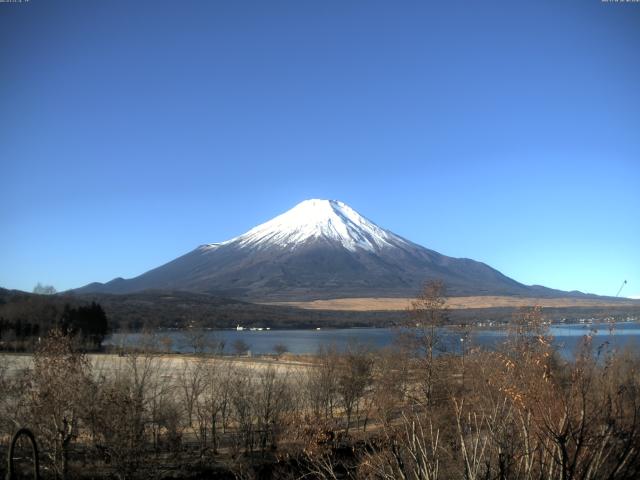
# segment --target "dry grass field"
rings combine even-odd
[[[244,367],[258,373],[271,366],[279,373],[293,373],[306,371],[312,364],[307,357],[286,355],[279,359],[267,356],[251,357],[211,357],[207,356],[199,357],[191,355],[175,354],[160,354],[151,356],[155,364],[155,368],[161,371],[165,378],[175,378],[184,372],[186,365],[195,361],[217,364],[222,368],[232,368]],[[87,357],[90,362],[94,373],[109,375],[126,369],[131,357],[114,354],[88,354]],[[6,368],[8,373],[12,374],[32,367],[33,354],[27,353],[0,353],[0,366]]]
[[[461,309],[507,307],[528,307],[535,306],[560,308],[565,307],[588,307],[627,306],[639,306],[640,302],[631,300],[609,300],[570,298],[533,298],[498,296],[470,296],[466,297],[451,297],[447,299],[447,306],[451,309]],[[413,298],[382,298],[347,298],[294,302],[274,302],[270,305],[283,305],[315,310],[362,311],[395,311],[408,309]]]

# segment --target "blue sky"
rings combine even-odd
[[[483,261],[523,283],[612,295],[626,278],[625,295],[640,294],[640,4],[603,3],[598,0],[563,1],[403,2],[360,1],[33,1],[0,5],[0,287],[31,290],[38,280],[62,290],[119,276],[132,277],[203,244],[231,238],[309,198],[338,198],[382,226],[441,253]]]

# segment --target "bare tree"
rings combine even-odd
[[[155,353],[155,347],[151,347],[150,351],[144,354],[133,352],[122,357],[109,373],[101,379],[93,400],[94,409],[91,420],[94,433],[96,450],[102,453],[113,467],[117,476],[122,479],[131,478],[142,468],[153,471],[158,465],[154,462],[145,462],[144,454],[148,443],[148,431],[152,434],[154,450],[158,445],[161,431],[167,428],[166,434],[172,437],[172,442],[178,434],[177,427],[172,420],[176,418],[172,387],[171,382],[162,373],[165,369],[165,365],[161,357]]]
[[[63,334],[60,330],[54,329],[40,344],[34,354],[33,361],[33,368],[30,374],[30,386],[29,395],[31,413],[39,441],[45,445],[45,451],[51,460],[57,476],[63,479],[68,478],[68,459],[71,443],[78,435],[82,413],[90,399],[86,391],[91,382],[91,367],[85,356],[74,349],[71,339]]]
[[[199,323],[191,323],[183,332],[186,344],[192,349],[194,354],[199,354],[204,353],[208,346],[207,331],[203,329],[202,325]]]
[[[258,382],[256,390],[256,410],[258,438],[261,451],[264,453],[268,444],[274,449],[277,447],[278,439],[278,433],[282,429],[284,421],[284,414],[291,406],[291,401],[292,397],[290,392],[288,374],[285,372],[279,372],[272,366],[260,371],[258,375]]]
[[[43,295],[53,295],[58,292],[57,291],[52,285],[44,285],[39,282],[38,282],[36,286],[33,289],[33,293]]]
[[[397,417],[404,402],[408,385],[408,359],[404,352],[394,349],[386,349],[378,352],[374,366],[374,377],[372,398],[377,418],[384,427],[389,427],[392,421]]]
[[[304,383],[307,399],[314,417],[322,419],[323,423],[332,423],[334,418],[334,410],[336,406],[338,397],[337,390],[337,360],[339,355],[334,346],[328,347],[321,347],[314,359],[314,365],[308,372]]]
[[[279,358],[290,350],[288,348],[285,344],[279,343],[273,347],[273,350],[277,357]]]
[[[248,368],[244,367],[234,369],[233,377],[230,382],[230,402],[233,409],[233,414],[237,429],[234,446],[237,454],[242,447],[246,453],[251,453],[255,445],[255,428],[256,406],[254,398],[255,396],[255,386],[253,380],[253,371]]]
[[[418,362],[418,381],[421,386],[423,400],[426,405],[433,402],[434,386],[437,376],[435,355],[441,346],[441,337],[440,328],[448,322],[448,311],[446,305],[444,282],[436,280],[427,282],[416,299],[412,301],[409,312],[410,319],[402,336],[405,342],[413,352]]]
[[[209,332],[208,340],[208,344],[209,348],[213,354],[218,356],[223,355],[226,346],[226,342],[224,338],[216,333]]]
[[[114,468],[117,476],[123,480],[132,477],[140,468],[144,460],[143,455],[145,444],[145,418],[144,399],[139,396],[132,378],[121,377],[109,380],[105,382],[100,390],[100,395],[97,399],[98,414],[96,419],[97,447],[98,451],[104,452],[105,457]]]
[[[358,421],[360,402],[372,382],[372,360],[369,352],[365,347],[358,345],[350,345],[345,353],[339,357],[337,376],[337,391],[344,409],[346,418],[346,432],[349,432],[351,422],[354,410]]]
[[[202,421],[209,426],[211,433],[211,441],[213,452],[217,454],[220,431],[220,425],[225,432],[226,430],[229,407],[230,383],[233,376],[233,369],[229,362],[224,362],[210,361],[205,364],[203,396],[204,406],[203,412],[208,419]]]
[[[163,335],[159,340],[160,345],[161,345],[164,352],[167,353],[171,353],[173,348],[173,339],[168,335]]]
[[[181,404],[183,404],[185,425],[194,435],[199,440],[201,453],[206,449],[208,428],[208,415],[204,415],[204,393],[206,386],[206,370],[205,361],[199,359],[197,360],[188,360],[184,361],[182,371],[178,377],[177,382],[180,393]]]
[[[241,339],[236,339],[233,343],[232,347],[236,355],[246,355],[249,350],[249,345],[245,341]]]

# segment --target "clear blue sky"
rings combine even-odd
[[[79,1],[33,0],[26,3],[0,3],[0,287],[31,290],[38,280],[62,290],[119,276],[132,277],[203,244],[228,239],[310,197],[341,199],[383,227],[442,253],[481,260],[523,283],[612,295],[626,278],[625,295],[640,295],[640,4],[603,3],[599,0],[414,2],[366,1]]]

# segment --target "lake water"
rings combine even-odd
[[[348,329],[296,330],[269,330],[255,331],[219,330],[202,332],[209,345],[222,340],[225,345],[225,353],[233,353],[233,343],[240,339],[247,344],[252,354],[272,354],[276,345],[284,345],[290,353],[309,354],[316,353],[320,347],[333,346],[341,350],[353,343],[363,344],[375,349],[392,345],[398,335],[398,330],[391,328],[353,328]],[[566,357],[571,357],[582,340],[594,327],[598,328],[593,343],[595,347],[605,344],[618,350],[629,347],[640,350],[640,324],[635,322],[616,323],[611,333],[608,325],[572,324],[558,324],[550,327],[550,332],[561,354]],[[468,346],[477,345],[487,348],[493,348],[504,340],[507,332],[503,329],[476,329],[463,343],[459,331],[442,330],[444,350],[460,353],[462,344]],[[156,340],[165,339],[166,344],[174,353],[191,353],[193,349],[184,333],[179,331],[158,332]],[[135,333],[115,333],[105,341],[106,345],[118,346],[122,345],[135,346],[147,341],[143,334]]]

